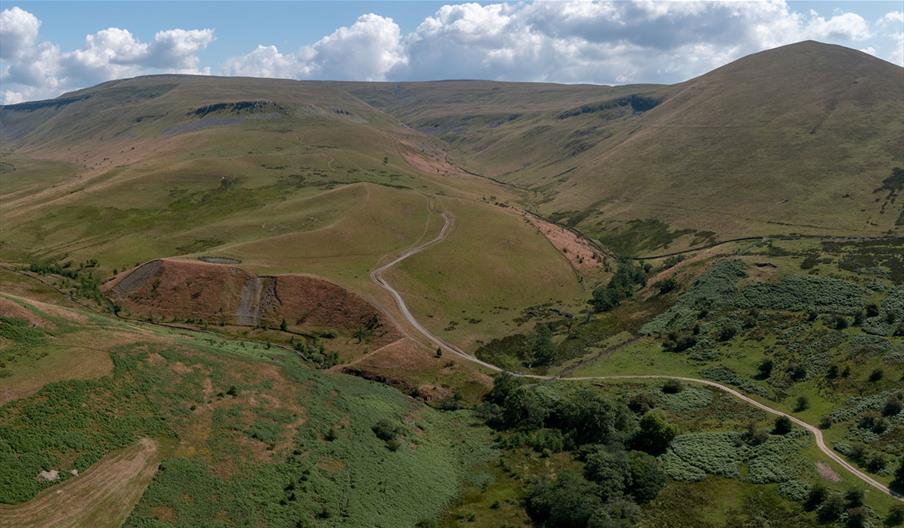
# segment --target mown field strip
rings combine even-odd
[[[156,472],[159,459],[158,445],[155,441],[145,438],[133,445],[106,457],[81,475],[71,477],[65,482],[46,490],[28,502],[14,506],[0,506],[0,528],[62,528],[90,526],[94,528],[120,527],[140,498]]]

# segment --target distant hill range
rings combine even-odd
[[[478,174],[518,188],[526,207],[578,230],[625,254],[686,247],[741,236],[797,233],[875,236],[904,229],[904,68],[847,48],[808,41],[751,55],[680,84],[610,86],[460,81],[397,83],[322,82],[164,75],[114,81],[49,100],[5,106],[0,109],[6,186],[0,186],[9,215],[37,221],[42,209],[53,204],[79,204],[79,193],[129,177],[153,187],[155,173],[163,186],[173,172],[197,173],[192,159],[223,160],[223,173],[242,175],[243,166],[279,165],[280,152],[268,151],[264,160],[255,149],[261,145],[285,145],[285,160],[330,170],[336,163],[357,169],[362,180],[387,166],[411,179],[428,172],[454,180],[460,172]],[[34,188],[41,176],[22,181],[28,170],[47,171],[47,162],[61,175]]]

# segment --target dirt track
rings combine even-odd
[[[410,325],[432,344],[444,350],[495,372],[506,372],[517,377],[541,380],[586,381],[603,381],[641,379],[671,379],[713,387],[773,415],[787,417],[794,423],[810,432],[815,437],[817,446],[823,453],[853,475],[872,487],[898,499],[904,501],[904,497],[891,491],[888,487],[853,466],[826,445],[821,430],[791,415],[762,403],[730,387],[708,380],[676,376],[660,375],[636,375],[581,377],[563,377],[526,374],[507,371],[495,365],[485,362],[437,336],[424,327],[412,314],[400,293],[392,285],[387,282],[383,275],[387,270],[408,258],[429,248],[445,240],[455,218],[449,213],[442,213],[444,224],[438,235],[433,239],[410,248],[391,261],[371,271],[371,279],[394,298],[398,308]]]

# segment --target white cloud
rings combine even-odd
[[[248,54],[230,59],[223,67],[224,72],[231,75],[296,78],[301,79],[309,78],[376,81],[384,80],[388,71],[406,62],[405,51],[401,42],[400,28],[392,19],[373,14],[361,15],[350,27],[341,27],[329,35],[295,53],[282,53],[274,46],[259,46]]]
[[[41,22],[34,15],[17,7],[0,11],[0,60],[14,60],[22,54],[33,47],[37,38]]]
[[[442,6],[410,33],[401,37],[393,20],[370,14],[297,52],[283,53],[271,46],[262,46],[225,64],[224,73],[311,79],[409,80],[471,78],[509,80],[612,83],[643,82],[674,82],[694,76],[749,53],[810,38],[883,51],[872,43],[875,33],[868,22],[856,13],[837,11],[828,16],[793,11],[784,0],[770,0],[746,2],[693,0],[677,2],[649,0],[602,1],[574,0],[559,2],[476,4],[468,3]]]
[[[350,25],[341,27],[311,44],[290,51],[265,44],[223,63],[217,71],[231,75],[312,79],[366,80],[417,80],[462,78],[619,84],[635,82],[673,82],[687,79],[753,52],[812,38],[853,47],[904,65],[904,11],[892,11],[870,23],[857,13],[836,9],[830,14],[796,11],[783,0],[740,1],[581,0],[549,2],[444,5],[406,35],[392,19],[375,14],[362,15]],[[157,72],[209,72],[201,65],[198,54],[215,40],[213,29],[172,29],[158,32],[151,41],[143,42],[125,28],[108,28],[86,36],[84,46],[66,52],[53,43],[39,41],[40,19],[17,6],[0,12],[0,80],[4,82],[2,98],[6,101],[52,96],[107,79]]]
[[[205,73],[207,69],[199,69],[198,52],[214,41],[214,31],[210,29],[193,30],[175,29],[157,32],[152,42],[142,42],[126,29],[108,28],[86,36],[84,46],[70,51],[61,51],[58,46],[50,42],[38,42],[39,20],[33,15],[17,7],[0,11],[0,32],[3,65],[0,71],[0,78],[3,82],[2,102],[9,104],[23,100],[57,96],[64,91],[76,89],[110,79],[160,72]]]
[[[887,13],[878,20],[877,25],[891,41],[891,49],[888,55],[889,60],[899,65],[904,66],[904,11],[893,11]]]

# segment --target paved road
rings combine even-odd
[[[872,487],[900,500],[904,501],[904,497],[891,491],[888,487],[852,465],[826,445],[820,429],[798,418],[760,402],[732,388],[713,381],[686,377],[662,375],[618,375],[608,376],[562,377],[520,373],[507,371],[495,365],[485,362],[437,336],[427,329],[414,317],[401,294],[385,279],[384,272],[408,258],[429,248],[445,240],[454,222],[454,217],[445,211],[442,215],[444,224],[440,232],[434,239],[408,249],[396,258],[372,271],[370,276],[374,282],[389,293],[394,299],[399,310],[411,326],[426,339],[438,348],[495,372],[506,372],[516,377],[543,380],[584,381],[603,381],[641,379],[671,379],[713,387],[741,400],[770,414],[787,417],[794,423],[810,432],[815,437],[817,446],[822,452],[853,475]]]

